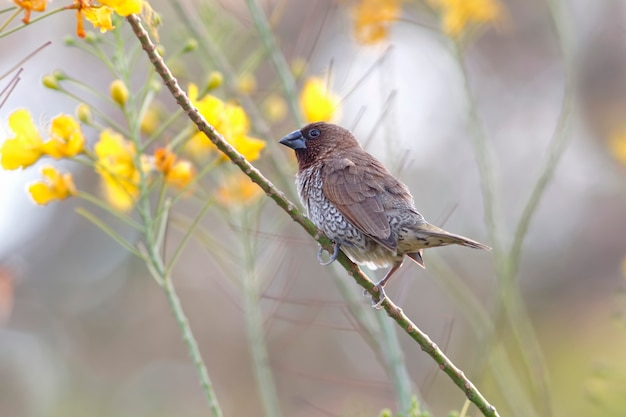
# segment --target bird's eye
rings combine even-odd
[[[318,137],[321,133],[320,130],[314,128],[309,131],[309,137],[314,138]]]

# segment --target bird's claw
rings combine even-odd
[[[382,307],[382,305],[387,298],[386,294],[382,285],[378,283],[379,284],[376,284],[375,288],[377,288],[379,293],[379,301],[374,303],[374,301],[372,298],[372,307],[377,310],[380,310]]]
[[[322,260],[322,254],[324,250],[324,249],[320,244],[318,248],[317,259],[319,261],[320,265],[325,266],[329,265],[335,261],[337,259],[339,251],[340,244],[338,243],[333,243],[333,252],[329,260],[325,261]]]
[[[363,290],[363,296],[365,297],[369,295],[370,295],[371,299],[372,303],[372,307],[377,310],[380,310],[382,307],[382,305],[387,298],[386,294],[383,287],[380,283],[378,283],[374,285],[379,294],[379,299],[377,302],[374,300],[374,296],[371,296],[368,292],[367,290]]]

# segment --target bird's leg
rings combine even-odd
[[[340,245],[341,244],[337,242],[333,242],[333,252],[329,260],[325,261],[322,260],[322,254],[324,250],[324,248],[320,245],[319,244],[318,249],[317,258],[320,264],[320,265],[325,266],[329,265],[337,259],[339,251]]]
[[[384,290],[384,286],[391,277],[401,266],[403,262],[399,262],[392,266],[383,279],[379,281],[375,284],[375,288],[379,291],[379,301],[375,303],[372,298],[372,307],[378,310],[381,309],[382,305],[384,301],[387,297]]]

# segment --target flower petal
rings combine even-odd
[[[9,116],[8,123],[11,130],[15,133],[15,137],[7,139],[2,145],[0,149],[1,155],[1,164],[4,169],[13,170],[21,167],[23,168],[34,164],[42,156],[42,140],[29,112],[24,109],[18,109]]]

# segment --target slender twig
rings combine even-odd
[[[195,229],[200,221],[204,216],[210,207],[214,205],[215,201],[212,199],[208,199],[193,220],[189,226],[186,232],[169,261],[168,272],[172,270],[176,264],[181,255],[183,250],[191,237]]]
[[[532,376],[533,388],[539,385],[537,392],[548,392],[546,374],[542,365],[543,361],[541,350],[536,340],[536,335],[532,327],[528,323],[529,318],[524,305],[520,297],[515,276],[511,274],[510,265],[510,253],[504,247],[500,234],[501,220],[499,210],[495,177],[495,165],[492,154],[482,122],[478,112],[478,108],[465,61],[464,49],[459,41],[454,41],[454,54],[461,72],[464,90],[468,104],[470,122],[471,136],[480,176],[486,224],[494,249],[499,296],[497,305],[494,310],[495,325],[487,330],[481,341],[483,346],[494,346],[500,330],[505,329],[510,330],[520,346],[519,352],[524,364],[524,370]],[[491,349],[484,352],[481,362],[494,352]],[[549,409],[549,403],[544,401],[545,408]],[[511,387],[503,386],[503,390],[511,390]],[[494,374],[500,371],[494,369]]]
[[[484,209],[484,218],[491,243],[497,263],[502,261],[499,227],[500,227],[500,218],[497,204],[498,200],[497,195],[497,187],[495,178],[493,158],[482,122],[478,112],[477,104],[470,84],[470,80],[466,65],[464,61],[464,55],[462,46],[458,41],[454,41],[454,54],[461,72],[464,90],[468,104],[469,118],[471,133],[471,139],[473,143],[475,154],[480,176]]]
[[[264,46],[269,53],[277,74],[282,85],[283,90],[290,106],[294,117],[298,125],[304,125],[304,120],[298,104],[296,86],[294,78],[285,59],[285,57],[280,51],[277,46],[271,29],[264,13],[255,0],[245,0],[253,21],[259,33]]]
[[[23,64],[33,57],[38,53],[48,46],[52,44],[52,43],[53,42],[49,41],[43,44],[30,53],[29,54],[3,73],[4,74],[0,74],[0,81]]]
[[[242,242],[244,250],[244,256],[245,270],[242,281],[244,296],[244,313],[246,321],[246,325],[253,366],[262,405],[264,411],[263,415],[267,417],[280,417],[281,414],[276,387],[270,365],[270,358],[264,333],[263,320],[263,313],[260,303],[261,298],[260,294],[259,273],[255,268],[254,261],[254,251],[253,244],[254,240],[247,232],[242,234]],[[248,213],[243,212],[240,216],[245,217]],[[245,227],[246,231],[250,229]]]
[[[188,116],[217,148],[222,152],[254,182],[282,209],[310,235],[328,251],[332,249],[332,241],[322,234],[296,207],[293,203],[286,199],[283,193],[279,190],[239,153],[210,125],[206,121],[189,100],[156,50],[155,46],[143,26],[139,17],[134,14],[126,18],[147,54],[150,61],[175,99]],[[490,404],[475,386],[453,362],[447,358],[438,346],[407,317],[390,299],[386,298],[382,305],[389,315],[430,356],[457,386],[461,388],[471,402],[475,404],[485,416],[495,417],[499,415],[494,406]],[[341,251],[337,260],[357,283],[376,299],[380,296],[374,283],[364,275],[357,265],[350,261]]]
[[[114,240],[132,254],[136,256],[141,259],[143,258],[140,252],[117,233],[96,216],[87,210],[82,207],[76,208],[76,213],[84,217],[91,222]]]
[[[189,322],[183,310],[182,305],[173,285],[172,281],[168,275],[164,281],[164,288],[168,298],[171,307],[179,326],[183,331],[183,338],[187,346],[193,362],[200,375],[201,385],[208,401],[212,413],[214,417],[222,417],[223,413],[217,401],[217,397],[213,389],[204,360],[202,358],[199,347],[192,332]]]
[[[403,352],[398,339],[397,334],[390,321],[384,318],[382,314],[375,314],[376,318],[380,327],[382,341],[384,341],[385,346],[381,346],[381,353],[384,359],[385,367],[388,373],[394,388],[399,415],[408,416],[412,407],[412,401],[413,393],[411,379],[408,372]],[[422,407],[424,406],[423,398],[418,398],[419,402]],[[381,345],[383,342],[378,341]]]

